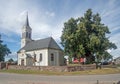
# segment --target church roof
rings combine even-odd
[[[54,49],[61,50],[61,49],[52,37],[47,38],[34,41],[32,41],[27,44],[17,52],[20,52],[22,50],[29,51],[43,49],[48,49],[46,48],[50,49]]]

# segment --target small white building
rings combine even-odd
[[[22,29],[21,45],[21,49],[17,52],[18,56],[18,65],[29,66],[57,66],[64,65],[64,58],[62,49],[61,49],[52,37],[50,37],[43,39],[37,40],[33,40],[31,39],[32,31],[31,27],[29,26],[28,15],[27,15],[25,24]]]

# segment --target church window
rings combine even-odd
[[[27,36],[27,31],[26,33],[26,38]]]
[[[40,53],[40,56],[39,61],[42,61],[42,53]]]
[[[31,34],[29,32],[29,38],[31,38]]]
[[[52,52],[51,57],[51,61],[54,61],[54,54]]]
[[[26,37],[29,38],[29,34],[30,33],[26,32]]]
[[[36,54],[34,54],[34,62],[38,61],[36,59]]]

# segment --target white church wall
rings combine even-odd
[[[33,66],[48,66],[48,56],[46,55],[48,55],[47,51],[48,53],[47,49],[39,49],[41,50],[37,50],[26,52],[27,54],[31,54],[31,55],[34,59],[34,55],[33,54],[37,55],[36,56],[36,60],[35,65],[33,63]],[[40,54],[42,54],[42,60],[40,62]]]
[[[50,49],[41,49],[39,50],[35,50],[26,52],[18,53],[18,65],[21,65],[21,60],[24,59],[24,65],[27,66],[31,66],[29,65],[33,64],[33,66],[57,66],[61,65],[61,61],[62,63],[63,61],[60,55],[62,55],[60,53],[62,52],[60,50]],[[36,62],[29,61],[29,59],[26,59],[26,55],[24,54],[28,54],[31,55],[34,60],[34,55],[36,55]],[[51,54],[53,54],[54,58],[53,62],[51,59]],[[40,60],[40,54],[42,54],[42,60]],[[33,63],[30,63],[31,62]]]
[[[41,49],[43,50],[38,50],[34,53],[36,53],[36,60],[37,58],[36,66],[48,66],[48,50],[46,49]],[[42,56],[41,60],[40,58],[40,53]]]

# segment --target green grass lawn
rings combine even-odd
[[[32,74],[45,75],[90,75],[103,74],[111,74],[120,73],[120,68],[104,68],[102,69],[98,69],[92,70],[82,71],[68,72],[56,72],[46,71],[32,70],[0,70],[0,72],[6,72],[4,73],[8,72],[6,73],[12,73],[25,74]]]

